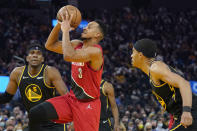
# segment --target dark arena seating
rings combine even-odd
[[[170,117],[169,114],[162,112],[151,92],[148,77],[136,68],[132,68],[130,55],[131,55],[132,44],[137,40],[141,38],[150,38],[155,40],[159,47],[157,58],[174,67],[182,73],[186,79],[194,81],[197,80],[197,38],[197,9],[172,9],[168,7],[153,6],[150,2],[145,6],[137,6],[137,8],[131,3],[127,6],[102,9],[96,8],[85,9],[80,7],[80,3],[74,2],[72,3],[77,4],[79,9],[81,9],[83,20],[91,21],[95,19],[101,19],[106,25],[108,30],[105,38],[100,44],[103,48],[105,63],[103,77],[112,83],[115,89],[116,100],[119,110],[122,130],[133,131],[144,131],[148,125],[152,126],[153,131],[167,131]],[[16,67],[24,64],[24,62],[19,60],[15,56],[25,59],[26,48],[29,44],[37,42],[44,45],[49,34],[52,28],[52,19],[55,19],[56,13],[59,7],[69,3],[62,0],[54,1],[49,1],[27,0],[28,2],[24,0],[13,0],[9,1],[3,0],[0,6],[0,76],[9,76],[10,72]],[[16,94],[12,102],[0,106],[0,131],[8,130],[5,131],[16,131],[27,125],[28,122],[27,113],[20,102],[20,95]],[[45,63],[54,66],[60,70],[63,79],[70,89],[70,64],[64,61],[62,56],[45,50]],[[80,34],[80,28],[70,33],[72,38],[79,38]]]

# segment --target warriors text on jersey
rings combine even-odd
[[[100,70],[96,71],[93,69],[91,67],[89,62],[72,62],[72,67],[71,84],[71,95],[76,97],[76,98],[81,100],[94,99],[99,98],[100,94],[100,90],[99,89],[102,75],[103,69],[103,64]],[[76,50],[82,48],[83,44],[81,43],[75,48]],[[101,46],[97,44],[94,46],[102,50]]]
[[[46,100],[55,96],[55,88],[50,86],[46,84],[45,79],[45,71],[47,67],[47,66],[43,64],[38,74],[32,77],[28,70],[28,66],[24,66],[24,68],[20,78],[19,85],[18,85],[23,102],[24,105],[27,111],[28,111],[34,106]]]

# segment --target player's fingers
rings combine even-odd
[[[191,125],[193,121],[193,119],[192,118],[188,118],[187,122],[188,120],[188,125]]]
[[[71,23],[73,16],[73,14],[71,14],[69,19],[69,23]]]
[[[66,17],[64,13],[62,11],[60,14],[63,22],[64,21],[66,20]]]
[[[185,129],[186,128],[190,125],[190,123],[186,118],[181,121],[182,127],[183,125]]]
[[[66,9],[65,16],[66,20],[69,20],[69,15],[67,10]]]
[[[189,125],[193,124],[192,123],[192,117],[187,117],[184,119],[186,124]]]

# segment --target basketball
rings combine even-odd
[[[72,13],[73,15],[70,25],[71,24],[70,26],[74,28],[77,28],[81,21],[82,17],[81,18],[81,13],[78,8],[74,7],[76,6],[69,5],[65,5],[67,6],[63,6],[62,9],[61,7],[57,14],[57,20],[61,22],[62,20],[61,15],[60,17],[60,12],[68,11],[69,18],[70,17]]]

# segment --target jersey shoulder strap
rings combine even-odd
[[[106,81],[102,79],[101,81],[100,88],[103,88],[103,86]]]

